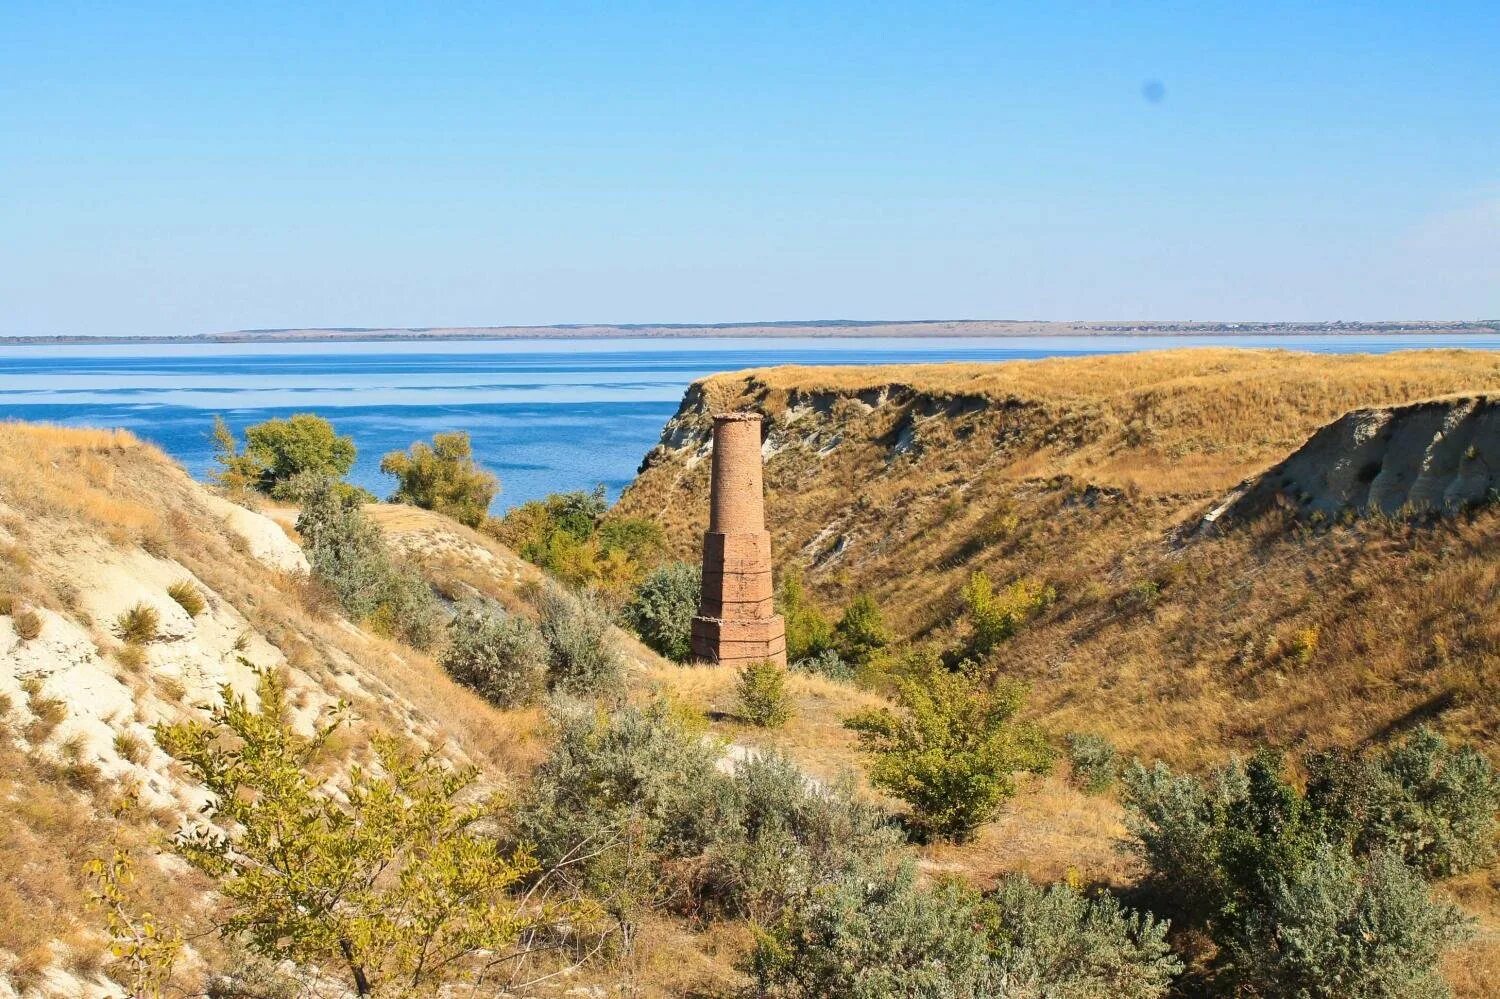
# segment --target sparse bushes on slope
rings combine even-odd
[[[789,566],[782,577],[775,596],[777,609],[784,617],[788,660],[793,663],[822,656],[833,651],[834,637],[833,626],[807,595],[799,572],[795,566]]]
[[[996,594],[988,574],[977,570],[971,576],[961,592],[971,629],[967,655],[976,660],[983,659],[1002,642],[1014,636],[1024,623],[1055,601],[1055,592],[1051,586],[1034,579],[1024,578],[1015,581]]]
[[[378,527],[361,512],[359,500],[327,480],[307,494],[297,525],[315,578],[329,588],[346,614],[382,633],[399,638],[416,647],[425,649],[436,639],[440,624],[438,607],[429,587],[416,571],[395,561]]]
[[[396,451],[385,454],[380,465],[381,471],[398,479],[398,488],[391,498],[391,502],[406,503],[445,514],[470,527],[478,527],[487,516],[489,507],[499,489],[499,479],[474,463],[470,434],[461,432],[435,433],[431,446],[424,442],[413,443],[406,453]]]
[[[189,580],[181,580],[168,587],[167,593],[190,617],[195,618],[205,609],[206,603],[200,590]]]
[[[758,660],[743,666],[739,672],[736,690],[736,707],[741,718],[758,727],[777,728],[789,720],[793,712],[790,696],[786,688],[788,671],[772,660]]]
[[[938,669],[918,678],[897,680],[897,712],[886,709],[859,714],[847,720],[845,726],[858,733],[861,746],[871,757],[868,769],[872,782],[911,805],[913,824],[931,836],[964,841],[1015,792],[1014,773],[1047,771],[1053,755],[1042,732],[1033,725],[1016,720],[1026,689],[1010,681],[990,684],[967,672],[951,673]]]
[[[547,686],[548,646],[536,626],[520,616],[504,616],[497,611],[475,607],[467,607],[460,610],[448,625],[448,642],[439,661],[448,674],[500,706],[509,707],[530,704],[538,699]]]
[[[19,610],[14,614],[12,625],[18,637],[24,641],[31,641],[40,636],[43,624],[42,619],[33,609]]]
[[[678,561],[664,564],[653,570],[637,589],[634,597],[624,610],[624,618],[649,648],[678,663],[691,659],[691,622],[697,611],[702,579],[701,567]]]
[[[552,586],[543,590],[538,603],[540,630],[549,650],[549,683],[554,690],[577,696],[617,696],[624,688],[624,659],[614,639],[608,614],[590,593],[571,595]]]
[[[891,639],[878,606],[869,594],[860,594],[848,606],[834,629],[834,646],[844,660],[858,667],[868,666],[881,651],[890,643]]]
[[[660,559],[666,545],[661,527],[643,518],[606,518],[607,505],[602,484],[595,491],[554,494],[512,509],[500,521],[486,521],[485,530],[571,588],[592,587],[610,596],[611,600],[623,600],[640,581],[646,571]]]

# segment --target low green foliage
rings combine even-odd
[[[766,728],[778,728],[792,717],[793,709],[787,686],[787,670],[772,660],[758,660],[745,665],[739,671],[736,689],[736,709],[739,717],[753,725]]]
[[[206,608],[206,603],[201,592],[195,584],[189,580],[182,580],[168,586],[167,594],[191,617],[195,618]]]
[[[700,567],[686,562],[674,561],[659,566],[647,575],[624,610],[624,619],[650,648],[662,655],[677,662],[686,662],[692,657],[691,642],[691,625],[698,608],[702,576]]]
[[[1119,763],[1117,751],[1109,740],[1096,734],[1075,732],[1066,736],[1065,741],[1067,753],[1071,766],[1073,783],[1086,793],[1101,794],[1112,785],[1118,773]]]
[[[513,550],[571,588],[593,588],[619,602],[625,601],[649,570],[661,560],[666,541],[659,526],[645,519],[616,517],[606,519],[607,505],[603,485],[590,492],[560,493],[526,503],[509,511],[502,520],[488,522],[485,528]]]
[[[378,527],[363,514],[358,499],[337,488],[337,484],[327,479],[307,493],[296,527],[303,542],[314,577],[332,592],[346,614],[380,633],[403,640],[417,648],[426,648],[435,642],[441,626],[438,606],[430,588],[417,571],[395,560]]]
[[[261,673],[256,708],[227,685],[209,719],[157,727],[158,742],[211,794],[202,818],[181,829],[173,844],[179,855],[214,880],[227,911],[219,929],[268,959],[345,970],[348,982],[359,995],[437,995],[459,983],[504,980],[544,930],[561,920],[588,915],[580,910],[528,902],[509,891],[519,882],[540,877],[537,861],[523,851],[502,852],[485,829],[497,810],[494,798],[469,796],[475,773],[448,768],[388,737],[374,739],[379,768],[352,767],[332,788],[323,768],[340,717],[327,718],[310,737],[297,734],[286,722],[285,687],[273,673]]]
[[[538,605],[540,631],[548,649],[548,675],[551,689],[580,697],[618,697],[624,689],[624,657],[615,639],[609,615],[591,593],[569,594],[555,587],[543,589]]]
[[[855,678],[855,670],[839,656],[838,652],[830,647],[815,655],[792,662],[792,668],[797,671],[819,675],[838,681],[849,681]]]
[[[1482,754],[1470,747],[1451,748],[1439,735],[1424,726],[1396,745],[1366,756],[1337,751],[1312,755],[1304,762],[1308,775],[1307,796],[1335,835],[1343,836],[1361,855],[1392,850],[1427,878],[1446,877],[1482,868],[1495,861],[1496,812],[1500,810],[1500,775]]]
[[[842,658],[856,667],[869,666],[882,650],[890,644],[891,638],[878,606],[869,594],[860,594],[848,605],[834,629],[834,646]]]
[[[143,601],[118,615],[115,623],[118,636],[128,644],[143,645],[152,642],[158,637],[160,624],[159,614],[155,608]]]
[[[490,505],[499,490],[499,478],[474,463],[470,434],[461,431],[435,434],[431,444],[416,442],[405,452],[395,451],[384,455],[380,465],[381,472],[397,477],[398,486],[390,502],[405,503],[442,513],[470,527],[477,527],[485,520]]]
[[[990,684],[970,672],[950,672],[938,669],[920,678],[897,680],[896,712],[886,709],[862,713],[847,720],[844,725],[858,733],[861,746],[870,755],[869,772],[871,782],[911,805],[913,823],[927,834],[943,839],[965,840],[1016,792],[1014,775],[1019,772],[1044,773],[1050,766],[1053,755],[1042,732],[1036,726],[1015,720],[1024,700],[1025,687],[1006,681]]]
[[[818,657],[833,651],[834,639],[833,625],[812,601],[805,591],[799,570],[791,565],[783,575],[777,589],[775,603],[778,611],[784,617],[788,660],[798,662]]]
[[[1160,763],[1150,770],[1137,763],[1126,773],[1124,800],[1130,812],[1130,827],[1156,893],[1189,925],[1204,929],[1219,946],[1218,972],[1251,994],[1344,997],[1442,996],[1447,992],[1435,968],[1443,950],[1466,934],[1464,922],[1454,907],[1432,898],[1416,869],[1403,865],[1400,854],[1380,846],[1373,852],[1350,850],[1362,841],[1361,828],[1298,791],[1286,778],[1281,758],[1263,751],[1245,765],[1236,762],[1211,772],[1206,779],[1175,775]]]
[[[762,994],[790,999],[872,999],[898,996],[919,999],[1074,999],[1159,999],[1167,994],[1182,964],[1167,949],[1165,923],[1125,910],[1108,894],[1093,900],[1064,885],[1043,889],[1020,877],[1009,878],[990,896],[949,881],[927,889],[918,884],[910,867],[851,865],[841,875],[794,899],[760,936],[746,964]]]
[[[447,644],[440,657],[440,663],[449,675],[503,708],[533,704],[546,689],[549,647],[537,627],[522,617],[505,615],[496,609],[470,606],[462,608],[449,623]]]
[[[1055,591],[1051,586],[1034,579],[1024,578],[1015,581],[996,594],[989,576],[980,570],[971,575],[961,594],[971,629],[967,653],[970,658],[981,659],[989,654],[996,646],[1012,637],[1023,625],[1055,600]]]

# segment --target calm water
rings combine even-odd
[[[551,492],[606,484],[612,497],[630,480],[690,381],[712,372],[776,364],[875,364],[987,360],[1106,353],[1202,345],[1276,347],[1329,352],[1376,352],[1441,345],[1500,350],[1500,337],[1120,337],[983,339],[679,339],[269,344],[0,347],[0,417],[127,428],[157,443],[201,477],[211,467],[211,417],[221,413],[236,431],[269,417],[314,410],[354,437],[360,452],[352,479],[383,496],[393,485],[377,468],[381,454],[444,430],[468,430],[482,462],[502,477],[503,489],[496,511]]]

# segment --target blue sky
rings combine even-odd
[[[1500,315],[1500,3],[741,4],[86,4],[9,0],[0,6],[0,334],[168,334],[255,327],[759,320],[808,318],[1275,319],[1492,318]]]

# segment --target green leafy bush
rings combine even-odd
[[[278,499],[300,501],[306,489],[322,479],[341,480],[350,470],[357,455],[352,437],[337,435],[330,422],[312,413],[299,413],[283,419],[273,419],[248,427],[245,432],[246,445],[242,454],[238,449],[234,436],[222,419],[216,418],[214,434],[216,458],[221,467],[216,477],[226,488],[234,490],[253,488]]]
[[[661,699],[642,707],[624,707],[610,713],[578,704],[560,704],[553,713],[558,738],[518,805],[515,821],[516,841],[530,843],[544,867],[558,867],[579,893],[601,896],[619,921],[628,922],[639,904],[689,892],[684,883],[659,877],[664,861],[700,856],[714,840],[733,806],[728,778],[715,768],[719,749]]]
[[[363,514],[358,499],[337,488],[338,484],[326,478],[306,495],[297,525],[314,577],[331,591],[346,614],[384,634],[396,637],[418,648],[426,648],[435,642],[441,626],[439,608],[429,586],[415,570],[395,560],[377,526]]]
[[[1018,772],[1043,773],[1049,768],[1053,755],[1042,732],[1034,726],[1014,720],[1023,703],[1025,687],[1008,681],[991,685],[968,673],[933,670],[923,678],[897,680],[897,712],[886,709],[856,715],[844,723],[858,734],[862,748],[871,755],[869,772],[872,782],[909,804],[916,827],[933,836],[962,841],[992,817],[999,805],[1015,793],[1014,775]]]
[[[799,671],[819,675],[838,681],[848,681],[853,679],[855,675],[853,668],[839,656],[838,652],[830,647],[815,655],[792,662],[792,669]]]
[[[745,665],[739,671],[736,692],[736,705],[739,716],[750,724],[767,728],[778,728],[791,718],[793,710],[787,687],[787,670],[772,660],[758,660]]]
[[[572,595],[551,586],[543,590],[538,604],[540,631],[548,647],[549,681],[552,689],[576,696],[616,696],[624,689],[624,660],[613,635],[609,616],[591,594]]]
[[[889,857],[900,837],[883,812],[856,799],[852,783],[814,784],[790,761],[771,752],[736,761],[730,789],[730,805],[707,855],[704,879],[696,891],[708,906],[764,922],[778,916],[790,902],[819,886],[837,880],[852,865],[870,865]]]
[[[494,610],[465,606],[448,624],[448,643],[440,658],[441,665],[449,675],[504,708],[534,703],[545,689],[548,663],[548,646],[536,626],[520,616],[506,616]]]
[[[1132,913],[1107,894],[1093,900],[1066,886],[1040,888],[1013,876],[989,896],[949,881],[927,889],[918,884],[909,865],[897,867],[853,864],[832,879],[793,899],[762,933],[746,964],[762,994],[793,999],[881,999],[900,996],[930,999],[1161,999],[1182,967],[1165,943],[1166,925],[1149,916]]]
[[[1426,877],[1445,877],[1485,867],[1495,859],[1495,817],[1500,808],[1500,776],[1484,756],[1470,747],[1452,748],[1432,730],[1423,726],[1400,743],[1367,757],[1337,751],[1311,755],[1306,762],[1308,799],[1324,815],[1333,836],[1347,839],[1359,854],[1394,851]]]
[[[793,566],[786,570],[777,589],[775,602],[778,612],[784,616],[788,661],[797,662],[818,657],[833,651],[834,634],[832,625],[806,594],[799,571]]]
[[[116,631],[120,638],[128,644],[143,645],[153,641],[158,637],[160,622],[159,614],[154,607],[141,601],[121,614],[116,618]]]
[[[890,636],[878,606],[868,594],[861,594],[850,603],[834,629],[834,645],[843,659],[857,667],[867,666],[890,642]]]
[[[1020,627],[1055,600],[1055,591],[1051,586],[1034,579],[1018,579],[996,594],[987,573],[976,571],[970,577],[961,594],[971,629],[967,655],[980,660],[1002,642],[1014,636]]]
[[[470,527],[477,527],[487,516],[489,507],[499,489],[499,478],[474,463],[470,435],[466,432],[435,433],[431,446],[423,442],[414,442],[406,452],[394,451],[382,457],[380,470],[397,478],[398,486],[390,502],[405,503],[445,514]]]
[[[576,588],[593,588],[623,602],[665,551],[665,538],[657,524],[639,518],[605,518],[607,507],[603,485],[590,492],[560,493],[526,503],[509,511],[502,520],[486,522],[485,530],[566,585]]]
[[[1183,965],[1167,944],[1168,924],[1147,914],[1131,912],[1107,892],[1092,898],[1063,883],[1044,888],[1017,874],[1004,879],[987,901],[987,920],[993,962],[1002,971],[1008,997],[1043,999],[1054,997],[1107,997],[1111,999],[1154,999],[1168,994]]]
[[[1434,969],[1443,949],[1463,936],[1463,923],[1455,909],[1432,899],[1417,870],[1405,867],[1396,852],[1352,853],[1349,844],[1359,841],[1317,808],[1286,779],[1282,759],[1265,751],[1243,766],[1236,762],[1212,772],[1206,780],[1175,775],[1160,764],[1150,770],[1136,763],[1125,775],[1125,801],[1131,815],[1129,823],[1158,894],[1190,925],[1202,927],[1220,947],[1217,970],[1252,994],[1327,997],[1437,996],[1447,994]]]
[[[1105,738],[1096,734],[1074,732],[1065,737],[1065,742],[1074,784],[1088,794],[1101,794],[1113,784],[1118,772],[1118,755],[1114,746]]]
[[[624,611],[625,619],[647,645],[660,654],[675,661],[684,662],[691,658],[691,624],[698,607],[702,576],[700,567],[686,562],[676,561],[659,566],[647,576]]]

